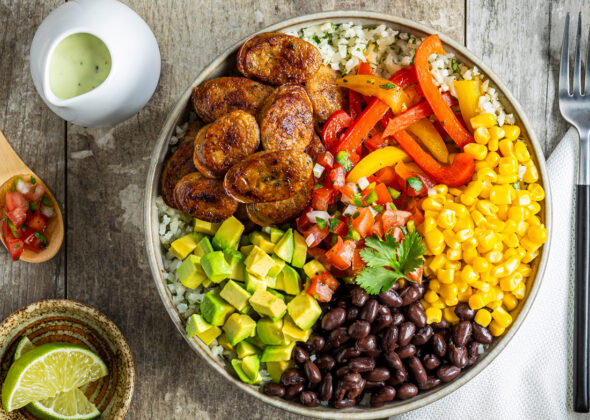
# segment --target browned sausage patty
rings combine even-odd
[[[231,168],[225,175],[224,184],[225,191],[233,198],[244,203],[258,203],[285,200],[296,194],[305,184],[311,175],[313,164],[308,154],[294,150],[283,150],[281,151],[264,151],[251,155]]]
[[[223,184],[221,180],[207,179],[197,172],[193,172],[183,177],[177,184],[174,190],[174,196],[179,210],[193,217],[213,223],[218,223],[228,218],[233,215],[237,208],[238,203],[226,194],[223,188]]]
[[[328,66],[322,65],[316,73],[315,73],[306,81],[305,86],[312,100],[314,113],[318,122],[323,124],[334,112],[345,108],[347,101],[347,96],[345,90],[336,86],[335,81],[339,76],[337,72]]]
[[[177,207],[174,197],[174,189],[177,182],[187,174],[196,171],[193,161],[194,137],[191,139],[187,139],[183,141],[169,159],[166,164],[162,173],[161,180],[161,193],[164,200],[168,206]]]
[[[313,162],[317,162],[320,157],[326,152],[326,148],[318,135],[314,132],[312,139],[309,144],[304,151],[312,158]]]
[[[221,117],[209,125],[198,135],[195,143],[193,160],[195,165],[203,175],[212,178],[222,178],[229,168],[257,150],[260,144],[260,134],[258,125],[255,118],[250,114],[241,110],[236,110]]]
[[[259,110],[264,100],[273,92],[273,88],[244,77],[220,77],[203,82],[194,88],[192,98],[194,109],[202,120],[207,123],[212,122],[224,115],[236,110],[242,110],[255,115]]]
[[[303,188],[292,197],[288,199],[269,203],[246,204],[246,208],[251,221],[261,226],[277,225],[288,221],[298,216],[308,205],[311,199],[314,186],[314,181],[312,176]]]
[[[258,117],[263,148],[267,150],[278,150],[289,149],[304,150],[309,143],[313,134],[313,115],[311,101],[305,89],[300,85],[287,84],[280,87],[272,95],[268,97],[263,106]]]
[[[268,32],[256,35],[245,42],[240,49],[237,56],[237,65],[240,72],[247,77],[274,85],[281,85],[287,83],[303,83],[316,72],[322,62],[319,50],[311,44],[297,37],[281,33]]]

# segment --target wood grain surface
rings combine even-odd
[[[0,252],[0,320],[22,306],[42,298],[65,297],[85,302],[101,310],[119,326],[129,342],[136,363],[136,389],[128,419],[293,419],[297,417],[260,403],[253,398],[238,393],[236,388],[219,376],[188,348],[168,317],[154,287],[145,252],[142,214],[143,192],[150,154],[163,120],[179,95],[202,68],[223,50],[247,34],[284,19],[324,10],[361,9],[401,16],[427,24],[466,44],[501,76],[523,105],[548,153],[566,129],[560,118],[555,98],[555,85],[565,10],[576,11],[580,1],[562,0],[552,2],[495,0],[374,0],[275,1],[251,0],[216,1],[212,0],[124,1],[142,16],[155,33],[162,54],[162,72],[159,85],[152,99],[139,114],[113,128],[92,129],[66,124],[45,107],[34,89],[29,70],[29,47],[36,28],[44,17],[61,2],[57,0],[0,0],[0,128],[20,155],[52,188],[66,215],[66,239],[63,249],[53,261],[40,265],[12,264],[6,252]]]

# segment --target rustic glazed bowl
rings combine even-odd
[[[44,300],[27,306],[12,314],[0,324],[0,383],[2,383],[12,362],[17,345],[21,338],[27,336],[35,346],[53,342],[67,342],[77,344],[87,348],[99,355],[110,370],[108,375],[82,388],[86,396],[102,413],[101,419],[120,420],[124,418],[131,402],[134,386],[134,365],[129,347],[117,326],[99,311],[89,306],[70,300]],[[0,419],[35,419],[24,408],[7,414],[0,405]]]
[[[160,194],[160,177],[169,149],[169,142],[177,125],[186,121],[190,105],[190,96],[193,88],[200,83],[211,78],[236,74],[236,54],[239,48],[252,34],[238,42],[220,55],[199,74],[187,88],[171,111],[158,138],[152,157],[146,185],[144,209],[146,244],[151,269],[159,293],[166,309],[181,334],[192,348],[223,376],[245,392],[267,403],[294,413],[320,418],[340,418],[369,419],[389,417],[425,406],[453,392],[483,371],[506,346],[522,324],[540,287],[548,256],[549,242],[542,248],[539,257],[533,262],[533,272],[527,285],[528,295],[519,308],[520,312],[507,332],[493,343],[474,366],[464,370],[458,378],[449,383],[441,385],[406,401],[395,401],[381,408],[357,407],[338,410],[323,406],[312,408],[265,395],[253,387],[238,380],[212,356],[209,348],[196,338],[186,339],[184,323],[176,310],[164,277],[163,255],[164,251],[159,241],[158,228],[158,214],[155,201]],[[531,125],[519,104],[498,76],[467,49],[445,35],[440,35],[446,51],[453,52],[459,60],[470,66],[476,66],[496,87],[502,104],[507,112],[515,115],[518,124],[522,129],[521,137],[526,138],[533,147],[533,157],[539,168],[541,185],[545,188],[546,195],[540,216],[551,233],[551,198],[545,162],[541,147]],[[353,11],[333,11],[298,17],[275,24],[260,31],[295,31],[301,28],[326,22],[342,23],[349,22],[371,26],[383,24],[393,29],[423,37],[433,34],[438,31],[405,19],[371,12]]]

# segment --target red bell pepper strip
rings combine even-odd
[[[394,134],[394,137],[403,150],[409,155],[424,172],[433,178],[438,182],[453,187],[457,187],[463,185],[471,179],[475,166],[473,156],[467,153],[460,153],[456,155],[452,165],[444,166],[437,162],[431,155],[424,151],[414,139],[404,129]]]
[[[428,60],[431,55],[436,53],[445,55],[443,47],[438,35],[431,35],[424,40],[417,48],[414,60],[417,78],[426,99],[445,130],[457,145],[462,148],[467,144],[475,141],[469,132],[459,121],[451,109],[444,100],[438,88],[433,82]]]
[[[322,139],[326,148],[334,154],[340,140],[338,136],[340,132],[349,127],[354,122],[353,118],[343,110],[340,110],[333,113],[326,122],[323,128],[322,135]]]
[[[336,151],[348,151],[355,150],[361,145],[363,140],[381,119],[389,109],[388,105],[379,99],[375,98],[365,109],[357,119],[348,128],[342,137],[341,141]],[[414,66],[408,66],[398,71],[395,75],[390,78],[390,81],[403,89],[410,84],[416,82],[416,74],[414,70]],[[329,146],[325,143],[327,148]]]
[[[356,120],[361,113],[361,94],[351,89],[349,89],[349,113],[350,117],[354,120]]]
[[[414,123],[433,114],[433,110],[432,109],[427,101],[423,101],[406,110],[406,111],[396,116],[391,117],[387,122],[385,131],[382,133],[384,138],[391,136],[396,132],[400,130],[405,129]],[[458,102],[452,97],[450,93],[446,92],[441,96],[449,106],[452,106]],[[383,123],[385,119],[381,121]]]

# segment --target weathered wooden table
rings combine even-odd
[[[201,418],[224,419],[291,419],[296,417],[260,403],[245,395],[219,376],[191,351],[174,328],[159,299],[150,274],[144,246],[142,199],[149,158],[159,130],[172,104],[201,68],[237,40],[256,30],[284,19],[319,11],[341,9],[363,9],[401,16],[427,24],[465,44],[502,77],[524,107],[548,155],[567,129],[559,114],[555,92],[564,16],[567,11],[577,12],[586,0],[464,0],[326,0],[322,1],[256,0],[123,0],[145,19],[158,39],[162,57],[162,72],[159,85],[151,101],[138,115],[113,128],[89,129],[65,123],[44,105],[34,89],[29,69],[29,48],[37,26],[50,11],[61,4],[61,0],[0,0],[0,128],[23,159],[53,190],[64,211],[66,226],[66,239],[60,253],[52,261],[38,265],[11,262],[7,252],[0,251],[0,320],[28,303],[47,298],[69,298],[90,304],[107,314],[121,329],[128,341],[134,356],[137,376],[134,399],[128,415],[129,419],[178,419]],[[590,7],[582,9],[588,23]]]

